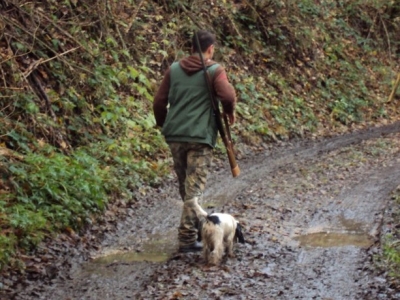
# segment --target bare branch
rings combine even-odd
[[[80,48],[80,46],[66,51],[55,56],[51,58],[44,60],[41,58],[38,60],[33,62],[24,73],[24,77],[25,77],[29,76],[31,72],[35,70],[39,65],[47,62],[59,57],[68,53],[76,50]]]
[[[94,57],[95,55],[88,49],[83,45],[69,33],[56,24],[56,23],[44,14],[39,11],[39,12],[43,18],[47,20],[49,22],[56,28],[66,36],[72,40],[78,45],[88,52],[90,55]]]
[[[126,33],[128,33],[133,24],[138,13],[144,1],[145,0],[142,0],[137,7],[136,11],[133,14],[130,19],[130,22],[125,30]]]
[[[396,81],[393,87],[393,89],[389,97],[387,102],[390,103],[393,99],[398,87],[400,83],[400,73],[398,73]]]

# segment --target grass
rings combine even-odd
[[[379,266],[383,267],[387,272],[391,286],[400,289],[400,186],[392,193],[391,217],[393,222],[390,226],[390,233],[387,233],[382,239],[382,247],[383,251],[380,257],[376,258],[379,263]]]

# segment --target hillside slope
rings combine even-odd
[[[359,127],[390,122],[399,118],[399,92],[389,104],[387,99],[399,70],[400,40],[400,4],[396,1],[289,1],[157,1],[129,0],[113,2],[106,1],[54,0],[35,1],[1,0],[0,5],[0,57],[1,63],[0,98],[0,221],[2,233],[0,240],[0,267],[20,264],[16,258],[54,232],[79,230],[94,221],[93,215],[103,212],[109,200],[119,198],[129,201],[143,182],[157,183],[170,171],[168,150],[159,131],[154,128],[154,118],[151,111],[152,100],[163,73],[171,62],[185,56],[190,50],[189,37],[198,27],[216,32],[219,42],[215,58],[223,63],[238,94],[238,124],[232,129],[240,156],[247,146],[260,151],[270,142],[296,137],[316,137],[340,133]],[[219,146],[216,154],[223,152]]]

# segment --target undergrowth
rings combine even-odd
[[[130,201],[133,191],[145,183],[156,185],[170,172],[170,160],[167,147],[155,123],[151,110],[153,97],[163,74],[172,61],[179,59],[190,51],[189,39],[195,29],[200,27],[214,31],[217,35],[216,60],[225,65],[229,77],[238,95],[238,121],[232,130],[235,142],[257,147],[260,143],[300,136],[333,134],[344,127],[396,117],[399,112],[397,103],[385,103],[398,69],[400,22],[400,4],[396,1],[318,1],[253,1],[148,1],[136,0],[114,1],[44,1],[2,0],[0,4],[0,92],[0,231],[0,268],[11,264],[20,253],[30,251],[46,237],[68,228],[80,230],[107,207],[108,203],[117,197]],[[223,151],[219,144],[217,154]]]
[[[390,279],[390,287],[397,291],[400,287],[400,208],[400,190],[398,187],[392,194],[393,206],[391,210],[392,212],[393,224],[391,224],[391,232],[387,234],[383,237],[383,251],[382,255],[376,258],[377,264],[387,272]]]

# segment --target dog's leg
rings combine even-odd
[[[205,263],[209,263],[210,259],[210,253],[213,248],[214,247],[212,243],[213,243],[212,237],[215,230],[215,225],[209,222],[204,222],[201,233],[201,235],[203,239],[203,257],[205,261]]]
[[[217,227],[217,229],[214,233],[211,239],[212,239],[212,244],[214,247],[210,253],[209,260],[210,264],[215,265],[219,265],[223,256],[224,250],[223,237],[223,233],[221,229],[222,228]]]
[[[208,263],[210,258],[210,250],[207,244],[206,246],[204,243],[203,248],[203,257],[206,263]]]
[[[202,254],[205,261],[206,262],[208,262],[209,258],[209,241],[208,243],[209,238],[207,225],[205,224],[202,229],[201,234],[202,238],[204,238],[203,245],[203,249]]]
[[[228,257],[232,258],[234,257],[233,248],[233,242],[235,234],[235,232],[233,231],[224,239],[224,243],[225,251]]]
[[[226,248],[226,252],[228,256],[228,257],[232,258],[236,257],[235,256],[233,252],[233,239],[232,239],[228,241],[227,242]]]

